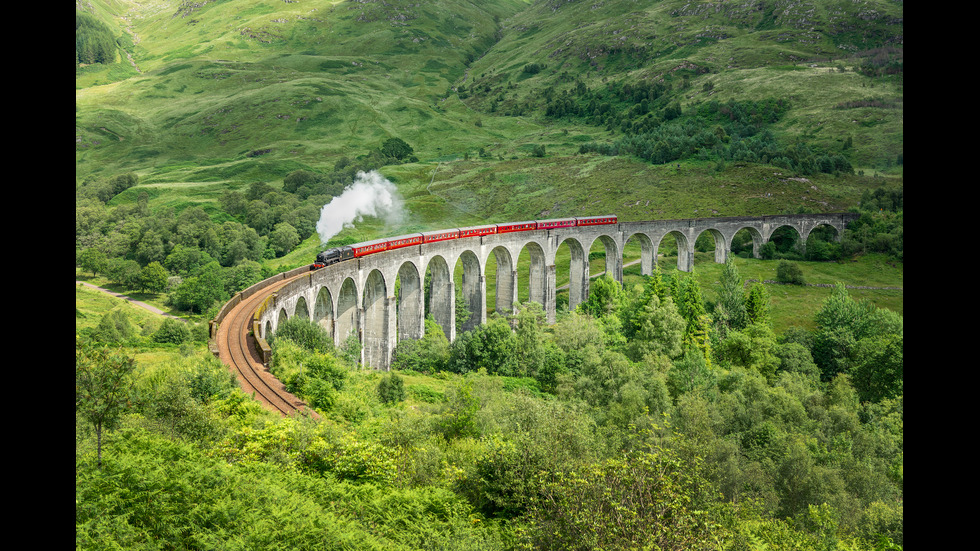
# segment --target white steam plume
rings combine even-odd
[[[358,172],[356,180],[348,186],[340,196],[335,197],[321,209],[320,218],[316,226],[321,243],[325,244],[345,227],[352,227],[355,222],[360,222],[365,215],[380,218],[389,224],[400,223],[404,215],[403,202],[394,185],[375,170],[370,172]]]

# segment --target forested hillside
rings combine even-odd
[[[899,549],[903,547],[903,5],[901,1],[468,0],[159,0],[91,0],[76,3],[76,278],[127,294],[186,320],[164,318],[88,288],[76,287],[76,548],[271,549]],[[561,290],[557,323],[546,324],[539,305],[523,302],[512,317],[489,312],[488,322],[449,341],[430,317],[423,340],[399,342],[391,373],[363,369],[356,337],[335,346],[319,326],[291,319],[273,338],[272,373],[320,414],[319,420],[277,417],[244,393],[207,346],[208,322],[229,297],[259,280],[309,262],[321,248],[391,235],[481,223],[612,213],[624,220],[850,211],[862,214],[841,236],[819,228],[804,243],[792,232],[778,231],[755,259],[747,231],[736,236],[728,263],[715,264],[710,234],[697,239],[693,273],[678,272],[673,240],[660,244],[655,274],[640,276],[637,248],[627,246],[622,284],[602,275],[603,247],[589,251],[594,276],[588,301],[571,312]],[[458,327],[472,313],[459,308]],[[557,284],[569,282],[562,263]]]

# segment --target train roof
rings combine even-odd
[[[391,238],[382,238],[384,239],[379,239],[363,242],[357,243],[350,245],[353,248],[360,248],[364,247],[383,243],[387,243]]]
[[[460,228],[446,228],[448,229],[437,230],[422,232],[421,236],[426,237],[424,236],[440,235],[451,232],[458,232]]]
[[[403,239],[416,238],[424,235],[421,233],[412,233],[389,238],[383,240],[386,241],[394,241]]]

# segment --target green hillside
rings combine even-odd
[[[411,144],[417,163],[380,168],[400,186],[415,189],[406,206],[428,225],[431,202],[447,203],[437,216],[452,224],[457,218],[495,219],[579,212],[616,212],[627,218],[754,214],[811,209],[844,209],[856,204],[863,190],[886,182],[901,186],[903,145],[902,4],[893,2],[604,2],[327,2],[323,1],[99,2],[86,3],[83,10],[115,29],[119,50],[116,63],[86,65],[76,70],[76,185],[131,172],[159,194],[182,194],[188,185],[215,194],[260,180],[275,186],[296,169],[328,173],[340,158],[361,159],[392,136]],[[602,148],[657,133],[665,146],[684,124],[718,138],[678,147],[670,157],[645,157],[641,146],[610,157]],[[516,191],[513,181],[532,187],[547,181],[554,204],[515,209],[493,202],[476,209],[469,199],[492,185],[509,197]],[[784,182],[794,175],[817,181],[805,199],[795,192],[762,205],[757,202],[764,179]],[[620,196],[586,198],[577,193],[583,184],[601,191],[613,183]],[[760,101],[780,102],[778,114],[755,112]],[[821,172],[820,157],[844,163]],[[742,154],[752,132],[752,148],[769,154]],[[713,192],[731,184],[743,187],[735,194]],[[657,208],[627,209],[654,200]]]

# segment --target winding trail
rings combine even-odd
[[[156,314],[178,320],[186,323],[186,319],[175,316],[146,303],[134,299],[126,295],[119,293],[82,281],[76,280],[76,285],[81,285],[91,289],[100,291],[105,293],[128,301],[138,306],[148,310]]]

